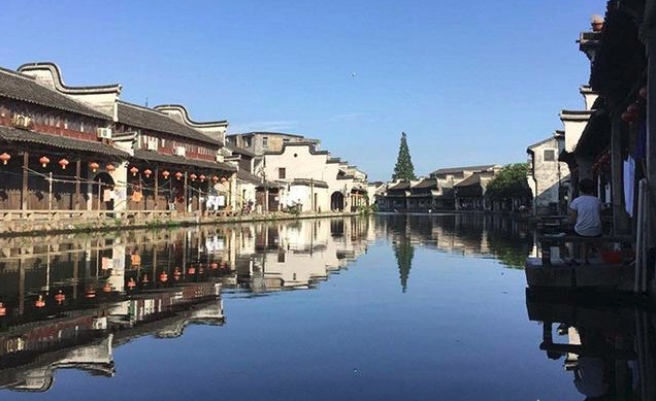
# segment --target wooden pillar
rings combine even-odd
[[[628,216],[624,208],[623,183],[623,161],[621,147],[622,121],[618,115],[612,114],[611,119],[611,200],[613,215],[613,235],[625,234],[628,230]]]
[[[23,154],[23,174],[22,178],[21,201],[21,209],[25,212],[28,208],[29,186],[29,154],[26,150]]]
[[[81,201],[81,186],[80,182],[81,172],[81,160],[78,159],[76,162],[76,166],[75,191],[75,210],[79,210],[80,209]]]
[[[154,209],[156,210],[160,209],[158,208],[159,202],[159,169],[155,167],[154,187]]]
[[[647,127],[646,150],[646,156],[647,166],[645,174],[648,180],[649,194],[649,205],[650,213],[649,227],[647,227],[647,233],[653,233],[656,228],[656,162],[656,29],[652,29],[647,36],[648,70],[648,88],[647,111]],[[656,239],[656,235],[652,235],[650,239],[649,245],[653,246]]]
[[[188,184],[188,174],[185,170],[183,184],[184,201],[183,206],[184,204],[184,212],[187,213],[188,211],[188,197],[189,193]]]

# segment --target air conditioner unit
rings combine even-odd
[[[97,130],[97,134],[98,138],[103,139],[112,139],[112,130],[109,128],[98,128]]]
[[[13,114],[11,121],[11,125],[16,128],[23,129],[29,129],[31,125],[31,118],[27,116],[19,114]]]
[[[174,148],[174,153],[175,155],[185,157],[186,155],[186,148],[179,146]]]
[[[158,149],[158,145],[157,140],[149,140],[146,145],[146,149],[150,151],[157,151]]]

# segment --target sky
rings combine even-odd
[[[372,181],[391,179],[402,131],[407,133],[416,175],[426,175],[437,168],[462,165],[525,162],[527,146],[560,129],[559,110],[583,108],[583,99],[577,89],[589,79],[589,64],[575,42],[580,32],[589,29],[591,14],[604,14],[605,0],[499,0],[495,1],[447,0],[300,0],[72,1],[2,0],[4,21],[0,25],[0,66],[13,69],[27,62],[50,61],[59,65],[68,86],[122,83],[124,100],[152,106],[174,103],[185,105],[195,121],[228,119],[230,133],[264,130],[294,133],[321,139],[321,148],[363,169]]]

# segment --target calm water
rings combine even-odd
[[[606,399],[636,399],[630,395],[653,390],[648,380],[641,381],[639,372],[650,372],[654,336],[649,315],[632,311],[580,308],[526,299],[524,274],[520,267],[533,247],[532,234],[522,223],[499,217],[440,215],[415,215],[213,227],[194,230],[150,231],[100,235],[0,240],[0,376],[0,400],[388,400],[583,400],[588,396],[620,394]]]

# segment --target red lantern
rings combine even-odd
[[[130,169],[130,173],[131,172],[133,176],[137,176],[136,175],[139,171],[140,170],[136,167],[134,166]]]
[[[204,182],[206,178],[206,176],[202,174],[199,176],[199,180],[202,182]]]
[[[178,181],[179,180],[182,178],[183,174],[181,172],[177,172],[175,175]]]
[[[106,167],[106,169],[108,172],[112,172],[116,169],[114,165],[110,164],[109,163]]]
[[[212,177],[212,181],[216,183],[219,179],[217,176],[213,175]]]
[[[147,170],[144,170],[144,174],[148,179],[151,176],[152,172],[153,171],[149,169],[145,169]]]
[[[648,95],[648,88],[645,86],[639,90],[639,96],[644,99],[647,99]]]
[[[89,167],[93,170],[91,171],[95,173],[100,166],[98,163],[94,162],[93,162],[89,164]]]
[[[637,116],[639,112],[639,108],[637,104],[633,103],[628,106],[626,111],[631,114],[635,116]]]
[[[221,177],[220,181],[222,182],[220,183],[224,183],[227,182],[227,178],[225,177]]]
[[[623,114],[622,112],[621,118],[624,122],[631,123],[635,121],[636,116],[628,112],[624,112]]]
[[[188,269],[187,273],[190,275],[193,275],[197,272],[196,271],[195,267],[191,266]]]
[[[168,275],[164,270],[160,275],[160,280],[162,283],[166,283],[168,280]]]
[[[189,177],[190,177],[191,181],[195,181],[197,177],[196,174],[192,173]]]
[[[41,164],[44,169],[50,161],[50,159],[48,157],[44,156],[39,159],[39,163]]]
[[[67,165],[69,164],[69,162],[68,160],[64,158],[65,159],[61,159],[58,163],[62,168],[63,169],[65,170]]]
[[[6,308],[3,303],[0,302],[0,317],[2,317],[6,316],[6,312],[7,312]]]
[[[170,174],[171,173],[166,170],[165,169],[162,173],[162,175],[165,179],[169,179],[168,178]]]
[[[54,298],[55,300],[58,304],[62,304],[65,299],[65,295],[63,294],[62,290],[59,290],[58,294],[56,294]]]
[[[214,262],[213,261],[210,265],[211,269],[217,269],[218,267],[218,263]]]
[[[11,157],[8,153],[5,152],[0,155],[0,159],[3,163],[3,165],[7,165],[8,161],[12,158]]]
[[[109,283],[108,281],[104,286],[103,288],[103,292],[108,293],[112,292],[112,287]]]
[[[131,277],[127,284],[128,289],[131,290],[135,288],[136,287],[136,283],[134,279],[132,278]]]
[[[35,307],[40,308],[42,308],[46,306],[46,304],[45,300],[44,300],[42,295],[39,295],[38,299],[35,302]]]

